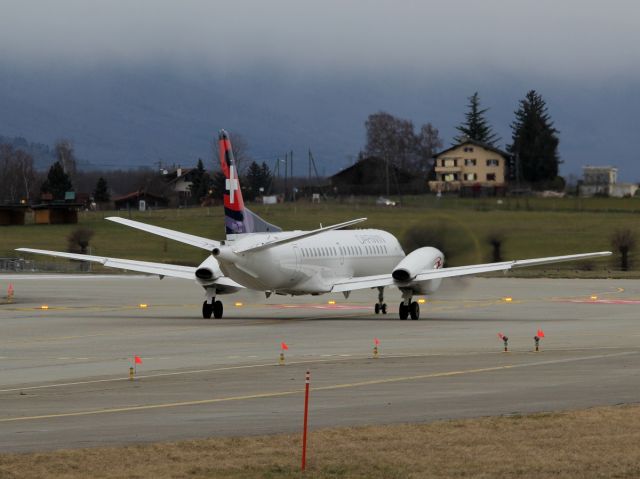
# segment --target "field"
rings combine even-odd
[[[252,209],[269,221],[288,229],[310,229],[359,217],[370,218],[362,227],[380,228],[390,231],[402,240],[408,230],[419,225],[441,237],[450,253],[447,257],[448,266],[491,261],[491,248],[487,237],[497,234],[503,238],[502,255],[505,260],[611,249],[611,234],[615,229],[628,228],[640,235],[640,225],[637,220],[640,212],[640,199],[588,198],[503,198],[470,199],[453,197],[416,196],[402,198],[402,207],[376,207],[374,198],[343,199],[316,204],[304,202],[266,206],[251,205]],[[67,251],[67,235],[79,226],[91,229],[95,232],[90,244],[92,254],[192,265],[196,265],[204,259],[206,252],[103,220],[105,216],[118,215],[215,239],[224,238],[222,208],[218,206],[209,208],[172,209],[143,212],[80,212],[80,225],[34,225],[0,227],[0,257],[15,257],[14,248],[22,246]],[[558,274],[589,275],[613,275],[618,267],[616,258],[576,265],[559,265],[548,272]]]
[[[339,428],[315,431],[310,434],[306,478],[363,478],[371,479],[432,478],[506,478],[597,477],[638,478],[640,472],[640,406],[597,408],[580,411],[439,422],[421,425],[396,425],[383,427]],[[87,477],[102,478],[130,477],[141,478],[300,478],[300,435],[276,435],[270,436],[214,439],[110,448],[83,449],[42,453],[0,455],[0,477],[4,479],[49,477],[70,479]]]

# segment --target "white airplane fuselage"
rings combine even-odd
[[[388,232],[374,229],[362,229],[360,230],[340,230],[332,231],[261,250],[242,253],[234,252],[291,236],[301,234],[297,231],[270,233],[255,233],[248,235],[239,235],[234,239],[225,241],[224,250],[217,258],[223,273],[245,287],[253,289],[286,294],[320,294],[330,292],[333,285],[341,280],[349,279],[354,277],[387,274],[404,258],[405,254],[397,239]]]

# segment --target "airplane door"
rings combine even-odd
[[[344,264],[344,257],[343,250],[341,247],[339,242],[336,242],[336,249],[338,253],[340,265],[341,266],[345,265]]]

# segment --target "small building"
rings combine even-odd
[[[194,176],[198,174],[198,168],[184,168],[178,167],[173,171],[169,171],[164,175],[164,179],[169,187],[171,188],[171,191],[177,200],[178,205],[184,205],[188,203],[192,195],[191,188],[193,184]]]
[[[34,224],[76,224],[78,221],[78,210],[83,206],[78,203],[72,203],[60,201],[49,202],[30,206],[34,213]]]
[[[510,155],[503,151],[490,145],[473,140],[468,139],[434,155],[435,161],[434,167],[436,179],[428,182],[430,191],[439,193],[456,192],[462,195],[489,195],[504,194],[506,187],[507,169]]]
[[[153,208],[153,209],[160,208],[166,208],[170,201],[165,197],[146,192],[147,191],[139,190],[123,196],[118,197],[113,200],[116,210],[127,210],[131,209],[136,210],[143,210]]]
[[[583,178],[579,186],[579,194],[586,197],[595,196],[604,196],[617,197],[634,196],[638,188],[638,184],[622,183],[617,183],[617,176],[618,168],[611,166],[583,166]]]
[[[333,191],[340,195],[374,195],[387,194],[387,188],[390,194],[402,193],[406,194],[424,192],[424,180],[400,168],[377,157],[367,157],[358,161],[353,165],[342,170],[329,178]]]
[[[15,225],[25,225],[25,215],[28,208],[27,204],[14,204],[12,205],[0,205],[0,226]]]

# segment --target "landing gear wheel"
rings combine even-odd
[[[210,319],[212,315],[213,311],[213,305],[209,303],[206,301],[204,301],[202,307],[202,313],[203,319]]]
[[[379,314],[381,309],[380,304],[378,303],[376,303],[374,308],[375,314]]]
[[[419,304],[415,301],[410,304],[409,308],[409,312],[412,320],[417,320],[419,319],[420,311]]]
[[[399,316],[401,320],[405,320],[408,318],[409,314],[409,307],[404,304],[404,302],[401,302],[399,308]]]
[[[383,303],[381,307],[381,312],[386,315],[387,313],[387,304],[385,303]]]
[[[223,314],[223,305],[221,301],[218,300],[213,303],[213,312],[214,318],[218,319],[222,318]]]

